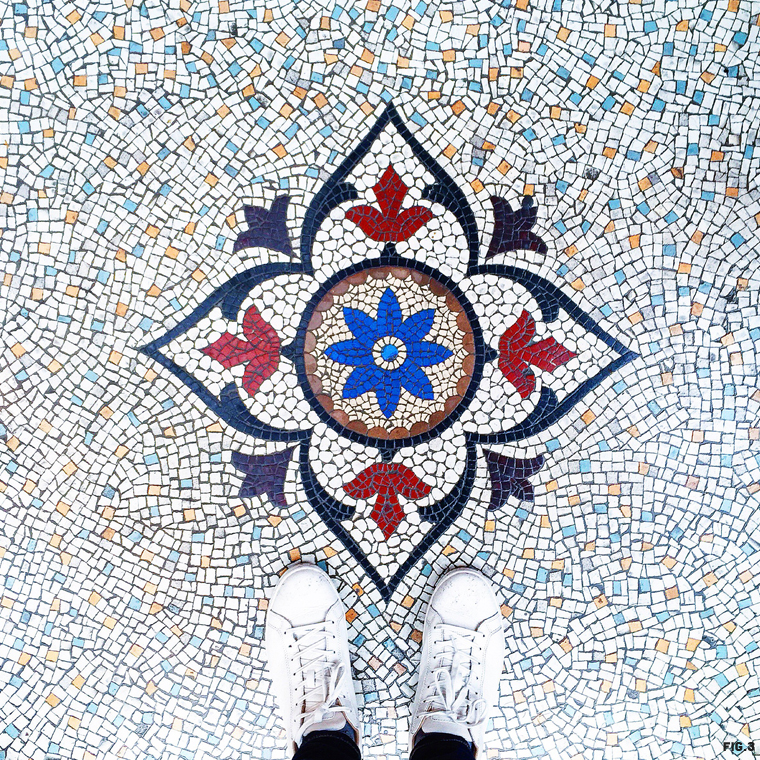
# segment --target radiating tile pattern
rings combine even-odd
[[[309,376],[310,385],[330,413],[350,426],[384,439],[393,435],[408,437],[416,431],[426,431],[458,404],[470,385],[474,350],[472,330],[461,305],[445,287],[425,275],[406,268],[377,267],[357,273],[335,286],[316,306],[312,319],[320,323],[307,331],[305,340],[314,347],[308,354],[314,366],[314,374]]]
[[[268,600],[279,572],[298,559],[318,563],[332,575],[345,601],[368,758],[404,758],[425,608],[436,579],[449,567],[471,564],[492,577],[503,605],[508,652],[487,757],[589,759],[750,757],[749,742],[760,739],[760,549],[757,345],[760,340],[758,81],[760,6],[750,0],[605,3],[470,2],[251,3],[129,0],[123,4],[18,2],[0,8],[2,347],[0,606],[0,758],[185,760],[286,757],[261,647]]]

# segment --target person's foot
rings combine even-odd
[[[269,604],[266,622],[265,640],[273,688],[285,725],[291,754],[295,752],[305,735],[314,731],[331,730],[349,733],[358,744],[360,739],[358,711],[351,673],[344,608],[339,596],[328,575],[314,565],[300,564],[289,569],[282,575]]]
[[[498,686],[503,667],[505,648],[501,611],[490,581],[477,571],[470,569],[457,569],[448,573],[439,580],[430,601],[424,627],[419,682],[412,710],[410,732],[412,743],[430,733],[444,733],[461,737],[471,744],[476,755],[483,747],[487,720],[498,699]]]

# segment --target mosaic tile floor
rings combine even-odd
[[[280,571],[298,559],[318,563],[333,576],[345,602],[369,758],[404,758],[425,605],[437,577],[450,566],[473,565],[492,577],[503,603],[508,653],[487,758],[586,760],[751,757],[760,738],[760,439],[758,387],[760,6],[756,0],[588,2],[270,2],[19,2],[0,8],[2,376],[0,504],[0,759],[281,760],[286,752],[261,648],[268,599]]]

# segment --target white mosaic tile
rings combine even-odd
[[[405,757],[425,609],[437,577],[451,566],[473,565],[492,577],[503,604],[508,652],[486,756],[583,760],[750,757],[759,738],[760,474],[756,345],[760,342],[758,82],[760,8],[754,0],[510,3],[251,3],[127,0],[124,4],[17,2],[0,9],[2,343],[0,445],[0,760],[285,758],[285,738],[273,705],[262,640],[269,596],[282,569],[299,560],[318,563],[334,577],[345,604],[365,730],[364,757],[390,760]]]

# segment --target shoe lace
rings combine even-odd
[[[422,710],[429,715],[434,714],[442,716],[469,729],[477,728],[485,722],[487,705],[485,700],[479,697],[480,689],[476,682],[475,671],[480,669],[485,637],[483,633],[450,625],[440,624],[435,629],[431,655],[433,666],[431,670],[433,687],[422,700]]]
[[[335,647],[329,643],[337,637],[324,622],[317,624],[300,626],[292,628],[293,640],[288,646],[297,649],[290,661],[299,663],[293,674],[296,688],[295,703],[299,724],[294,741],[299,744],[304,734],[309,728],[333,715],[341,713],[347,718],[347,708],[338,702],[345,689],[346,670],[343,662],[335,662]]]

